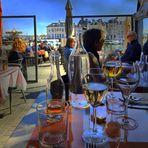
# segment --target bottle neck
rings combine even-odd
[[[59,58],[60,57],[55,57],[55,64],[57,72],[57,77],[61,77],[60,71]]]
[[[60,78],[61,77],[60,70],[60,63],[59,65],[60,60],[58,59],[60,59],[60,55],[58,51],[55,51],[51,52],[51,62],[53,66],[53,76],[56,77]]]

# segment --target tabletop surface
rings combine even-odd
[[[33,147],[37,148],[39,146],[38,143],[38,139],[37,120],[37,116],[35,108],[36,104],[43,100],[45,100],[45,94],[41,93],[34,104],[33,103],[32,107],[25,117],[23,118],[22,122],[18,125],[16,129],[8,141],[7,145],[5,146],[13,148],[14,147],[16,148],[21,146],[22,147]],[[125,130],[121,130],[121,135],[120,140],[121,138],[120,148],[125,147],[125,144],[126,145],[131,148],[140,148],[138,147],[147,148],[148,146],[148,127],[147,129],[148,121],[148,108],[147,110],[135,109],[128,109],[129,115],[131,117],[135,119],[138,123],[138,127],[134,130],[128,130],[130,131]],[[79,110],[81,109],[71,108],[69,116],[69,121],[68,138],[67,140],[68,144],[68,148],[75,148],[77,147],[82,148],[86,146],[83,141],[82,138],[82,134],[84,130],[88,128],[90,124],[92,124],[89,119],[89,114],[91,110],[92,109]],[[105,116],[107,115],[105,106],[101,107],[97,107],[97,116]],[[148,93],[138,93],[134,95],[138,97],[140,97],[138,96],[148,99],[147,97]],[[98,128],[102,128],[104,127],[103,123],[102,125],[97,124]],[[114,147],[114,143],[110,141],[110,147]]]

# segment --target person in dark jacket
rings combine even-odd
[[[125,52],[121,58],[121,61],[124,62],[132,63],[140,60],[141,50],[141,46],[138,41],[137,39],[137,35],[136,32],[132,31],[130,31],[127,36],[128,41],[127,48]]]
[[[148,38],[143,47],[143,53],[144,55],[148,55]]]

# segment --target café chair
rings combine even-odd
[[[9,97],[9,101],[10,115],[12,112],[12,92],[15,91],[15,93],[18,89],[15,87],[9,87],[8,89]],[[23,73],[22,68],[23,70],[23,66],[22,62],[23,64],[23,59],[17,59],[19,60],[11,61],[11,63],[8,63],[8,66],[15,66],[20,67],[20,68]],[[21,91],[24,101],[26,104],[26,99],[24,91],[22,89],[19,91]]]

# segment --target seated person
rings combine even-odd
[[[45,45],[42,41],[39,46],[39,50],[37,51],[38,55],[42,57],[44,62],[46,62],[49,58],[49,54],[48,50],[47,45]]]
[[[11,51],[9,52],[8,59],[8,63],[16,63],[20,65],[18,66],[20,66],[25,77],[26,78],[27,76],[26,69],[25,54],[22,52],[26,50],[26,46],[25,44],[21,39],[17,38],[15,39],[14,39]]]
[[[34,57],[34,53],[30,44],[28,44],[26,48],[25,54],[30,57]]]
[[[130,31],[127,36],[128,41],[127,48],[124,54],[122,55],[121,60],[123,62],[125,62],[132,63],[140,60],[141,50],[141,46],[138,41],[137,39],[137,35],[136,32],[132,31]]]
[[[23,59],[24,61],[24,56],[23,52],[25,52],[26,48],[26,46],[22,39],[18,38],[15,38],[13,42],[12,48],[8,56],[8,62],[11,63],[18,63],[20,59]]]
[[[101,67],[101,63],[100,63],[98,51],[101,51],[102,49],[102,48],[104,41],[103,32],[99,29],[88,29],[90,30],[85,31],[83,35],[83,42],[85,50],[89,53],[90,65],[92,64],[90,63],[96,63],[97,68],[98,66]]]
[[[12,49],[9,54],[8,57],[8,63],[19,63],[20,60],[23,59],[23,56],[17,49],[13,48]]]

